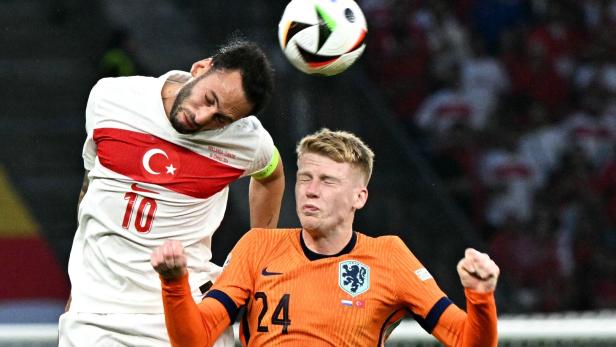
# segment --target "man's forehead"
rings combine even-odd
[[[235,70],[215,69],[217,70],[212,70],[201,77],[198,83],[202,86],[208,86],[211,88],[215,88],[219,92],[239,92],[243,96],[244,92],[241,74],[239,70]]]
[[[203,79],[211,78],[205,81],[202,86],[204,92],[206,97],[215,99],[222,113],[231,117],[236,121],[251,114],[253,105],[248,101],[243,87],[241,74],[239,70],[215,70]]]

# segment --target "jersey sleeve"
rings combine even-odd
[[[406,246],[401,239],[397,237],[393,237],[391,246],[392,264],[395,264],[394,271],[391,278],[396,278],[395,285],[396,295],[398,299],[412,314],[417,321],[427,332],[431,333],[445,309],[452,303],[438,286],[435,280],[429,272]]]
[[[210,297],[219,301],[228,308],[228,312],[232,322],[237,314],[237,308],[243,305],[250,296],[253,291],[255,280],[256,250],[261,250],[266,247],[263,243],[266,238],[261,229],[254,229],[244,234],[229,254],[224,264],[223,271],[210,290],[206,293],[206,297]]]
[[[161,278],[162,286],[162,293],[166,327],[172,347],[207,346],[211,346],[216,339],[226,328],[230,323],[225,307],[215,300],[206,298],[198,306],[195,302],[192,296],[187,274],[180,279],[168,281]]]
[[[478,293],[465,289],[465,293],[467,306],[467,312],[465,312],[454,305],[449,306],[443,314],[434,329],[432,333],[438,340],[449,346],[456,346],[469,347],[473,346],[482,347],[496,347],[498,342],[497,321],[497,317],[496,306],[493,293]]]
[[[94,166],[95,159],[96,155],[96,145],[93,139],[94,116],[95,110],[96,99],[99,92],[100,87],[100,83],[99,83],[93,87],[90,93],[87,103],[85,115],[86,119],[85,122],[86,132],[87,136],[83,147],[82,154],[83,161],[85,170],[91,171]]]
[[[438,286],[434,278],[397,236],[393,242],[392,252],[394,264],[398,264],[392,278],[397,278],[396,294],[398,298],[411,312],[416,321],[429,333],[433,334],[438,340],[448,346],[497,346],[497,323],[496,308],[493,293],[477,293],[469,290],[465,290],[467,301],[467,312],[463,311],[452,302]]]
[[[262,169],[251,175],[251,177],[252,177],[258,180],[264,179],[268,177],[274,172],[278,165],[280,161],[280,155],[276,147],[274,147],[274,152],[270,160],[266,166]]]
[[[274,172],[280,160],[280,156],[271,136],[265,129],[261,127],[259,137],[259,144],[256,149],[254,159],[251,165],[246,170],[247,175],[257,179],[262,179],[266,178]]]
[[[253,263],[254,251],[263,247],[258,244],[258,232],[250,231],[240,239],[227,258],[222,273],[213,286],[207,293],[203,301],[197,305],[192,298],[187,275],[178,280],[167,281],[162,279],[163,301],[167,331],[173,346],[210,346],[227,327],[235,321],[240,308],[246,301],[251,294],[254,281],[254,272],[251,265]]]

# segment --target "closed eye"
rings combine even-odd
[[[233,120],[231,117],[220,114],[215,114],[214,117],[214,121],[215,121],[219,124],[225,125],[229,124],[233,122]]]
[[[329,185],[333,185],[338,183],[338,181],[334,179],[324,179],[323,182],[324,184]]]
[[[297,178],[298,181],[305,182],[310,181],[311,177],[307,175],[298,175]]]

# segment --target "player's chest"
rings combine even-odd
[[[97,145],[97,154],[100,164],[109,171],[101,170],[102,173],[110,172],[131,178],[135,181],[159,185],[176,192],[199,198],[206,198],[214,194],[242,175],[243,170],[212,158],[222,155],[214,153],[210,156],[198,153],[169,141],[152,135],[123,129],[109,128],[96,128],[94,132],[94,139]]]
[[[282,261],[270,263],[260,269],[251,301],[252,308],[251,313],[253,320],[262,331],[280,328],[284,331],[291,328],[286,322],[293,322],[295,329],[311,329],[339,324],[347,324],[361,326],[383,321],[392,311],[396,305],[392,282],[384,268],[378,264],[373,264],[363,259],[349,258],[318,263],[290,265]]]

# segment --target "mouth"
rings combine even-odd
[[[194,121],[194,115],[193,115],[187,110],[183,109],[182,112],[184,118],[184,122],[188,128],[190,128],[191,130],[195,130],[199,127],[198,126]]]
[[[320,210],[317,206],[310,204],[309,204],[302,205],[302,209],[301,207],[302,212],[309,214],[313,214],[319,211]]]

